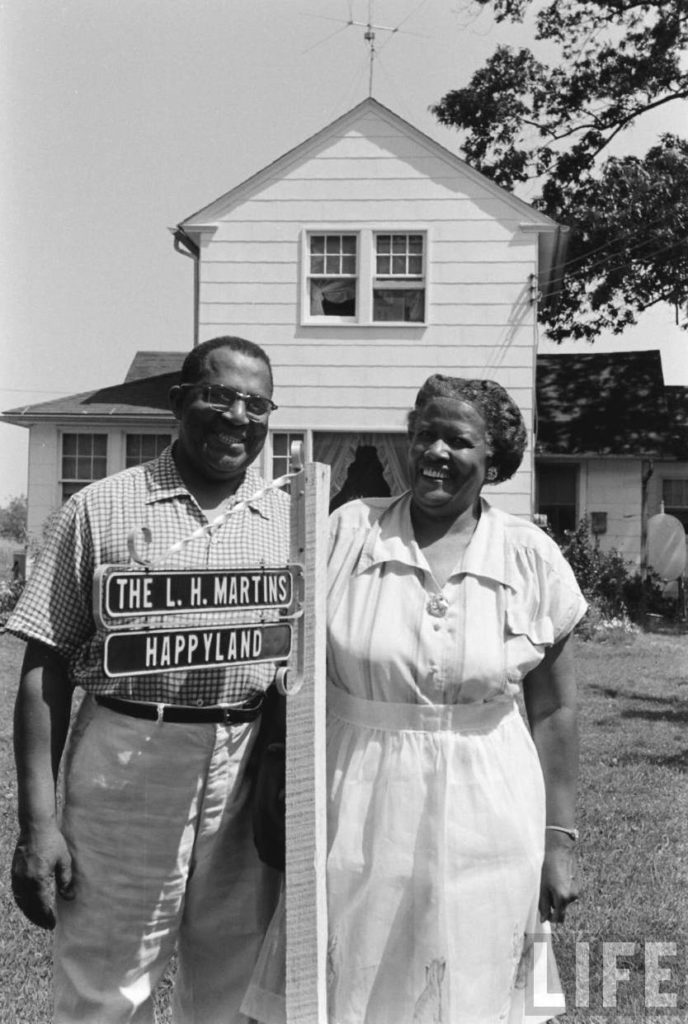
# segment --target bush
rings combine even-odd
[[[4,627],[22,592],[24,587],[24,581],[21,579],[14,579],[10,580],[0,580],[0,627]]]
[[[648,612],[668,614],[672,604],[664,598],[660,578],[651,571],[641,575],[615,548],[604,553],[590,532],[588,518],[582,518],[575,531],[566,534],[559,546],[573,570],[579,585],[590,607],[588,614],[576,630],[583,636],[590,638],[608,630],[612,623],[616,632],[627,630],[631,623],[641,623]]]

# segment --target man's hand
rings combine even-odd
[[[564,922],[567,906],[578,898],[579,888],[577,877],[577,870],[575,842],[566,834],[555,832],[547,832],[545,854],[541,878],[539,906],[540,917],[544,921],[548,920],[555,924]]]
[[[16,903],[26,917],[34,924],[43,929],[51,930],[55,927],[54,886],[62,898],[70,900],[74,898],[71,858],[64,838],[55,824],[29,836],[21,834],[16,847],[12,864],[12,890]]]

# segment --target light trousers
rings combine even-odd
[[[153,1024],[153,993],[176,947],[178,957],[173,1006],[175,1024],[246,1024],[239,1007],[278,895],[279,875],[259,862],[252,840],[246,768],[259,723],[234,725],[151,723],[104,709],[87,697],[82,704],[66,754],[63,830],[74,861],[75,900],[59,900],[55,944],[55,1024]]]

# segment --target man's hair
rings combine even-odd
[[[505,389],[495,381],[483,379],[467,379],[435,374],[427,379],[418,392],[414,408],[408,415],[408,433],[413,433],[422,410],[432,399],[442,397],[460,400],[473,405],[484,420],[486,427],[486,439],[491,452],[489,463],[497,471],[496,484],[512,477],[521,464],[527,441],[527,433],[520,409]]]
[[[267,353],[257,344],[244,338],[233,336],[220,336],[203,342],[196,346],[187,354],[182,365],[180,376],[180,383],[195,383],[202,375],[206,367],[207,359],[211,352],[221,348],[226,348],[233,352],[239,353],[252,358],[260,360],[265,364],[268,370],[271,389],[273,385],[272,367]]]

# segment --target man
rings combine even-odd
[[[245,1020],[238,1008],[275,902],[278,875],[259,862],[251,837],[247,765],[257,735],[261,699],[275,672],[270,663],[109,678],[103,672],[103,634],[92,621],[91,596],[94,573],[99,564],[129,564],[128,536],[149,529],[148,557],[168,569],[220,569],[287,564],[289,558],[288,497],[277,489],[251,501],[265,484],[251,465],[264,447],[273,387],[269,358],[259,346],[240,338],[222,337],[198,345],[184,360],[180,384],[170,390],[170,404],[179,425],[178,441],[153,461],[85,487],[63,507],[52,536],[7,627],[27,643],[15,714],[15,749],[18,775],[20,835],[13,863],[13,891],[25,916],[40,927],[55,928],[55,1024],[153,1022],[152,994],[176,946],[178,961],[174,1000],[175,1019],[186,1024],[231,1024]],[[63,759],[74,686],[86,692]],[[61,823],[56,814],[55,780],[62,759],[66,781]],[[246,498],[249,504],[208,532],[198,530]],[[196,531],[201,534],[171,554],[168,549]],[[235,620],[252,621],[257,613],[234,612]],[[195,625],[189,615],[171,620],[177,626]]]

